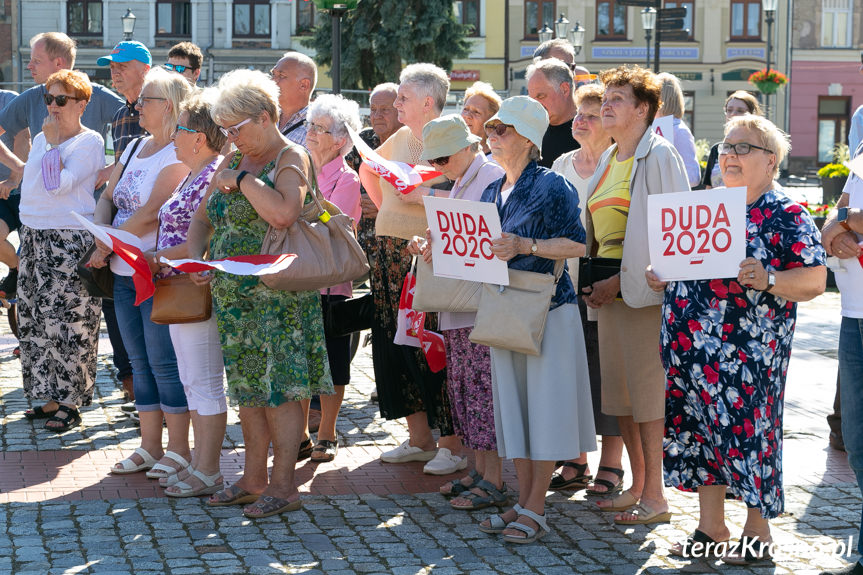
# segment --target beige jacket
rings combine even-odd
[[[631,202],[626,227],[621,266],[621,293],[624,301],[629,307],[638,308],[662,304],[663,292],[655,292],[646,284],[645,269],[650,263],[647,228],[647,197],[652,194],[673,193],[690,190],[685,165],[672,143],[648,129],[636,148],[630,183]],[[615,143],[602,156],[588,185],[588,197],[592,196],[617,148]],[[595,255],[598,247],[595,240],[591,212],[584,206],[586,218],[586,254]]]

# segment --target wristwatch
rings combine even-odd
[[[535,255],[537,252],[538,248],[537,244],[536,239],[532,239],[532,244],[530,249],[531,253],[531,254]]]
[[[238,188],[239,191],[241,182],[249,173],[248,171],[243,170],[237,175],[235,183],[237,190]]]
[[[767,286],[765,290],[765,291],[769,291],[768,292],[772,290],[776,283],[776,277],[774,273],[769,271],[767,273]]]
[[[853,231],[848,221],[849,212],[848,211],[848,207],[843,207],[838,209],[837,216],[837,221],[845,230],[849,231]]]

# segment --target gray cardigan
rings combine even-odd
[[[690,191],[685,165],[672,143],[648,129],[636,148],[630,182],[631,203],[626,226],[620,275],[621,291],[624,302],[630,307],[639,308],[662,304],[663,292],[654,292],[646,283],[645,270],[650,263],[647,228],[647,199],[649,195]],[[617,148],[616,143],[604,152],[588,185],[588,197],[592,196],[610,161]],[[591,214],[585,205],[586,225],[586,254],[595,255],[597,249]]]

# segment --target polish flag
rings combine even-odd
[[[417,331],[417,335],[421,343],[422,349],[430,369],[434,373],[441,372],[446,366],[446,354],[444,340],[442,334],[424,329],[422,322],[418,327]]]
[[[364,142],[357,132],[348,127],[348,131],[356,148],[366,165],[386,181],[392,185],[403,194],[407,194],[426,181],[439,177],[443,174],[427,166],[419,165],[413,165],[403,162],[385,159]]]
[[[289,267],[296,258],[296,254],[280,254],[278,255],[257,255],[235,256],[217,260],[198,260],[190,259],[170,260],[164,257],[160,257],[160,262],[185,273],[193,273],[213,270],[217,270],[234,275],[247,276],[259,276],[277,273]]]

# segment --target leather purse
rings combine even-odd
[[[474,326],[469,338],[473,343],[535,356],[540,355],[546,322],[551,300],[555,292],[557,284],[564,270],[565,260],[556,260],[553,275],[520,270],[509,270],[510,285],[506,286],[484,283]]]
[[[306,291],[323,289],[362,277],[369,272],[369,265],[365,254],[355,237],[352,219],[333,204],[324,199],[315,184],[310,183],[302,169],[291,164],[280,169],[294,170],[308,187],[313,201],[306,204],[296,222],[287,228],[275,228],[270,225],[262,243],[261,254],[296,254],[296,258],[288,268],[275,274],[260,276],[261,281],[271,289],[289,291]],[[277,166],[282,153],[291,146],[282,149],[276,160]]]
[[[157,324],[171,324],[194,323],[205,321],[211,317],[212,309],[212,299],[209,285],[196,285],[186,273],[156,280],[150,321]]]
[[[374,316],[374,299],[371,292],[360,297],[331,302],[324,310],[324,329],[326,338],[334,338],[347,336],[355,332],[371,329]]]
[[[474,312],[478,310],[483,283],[478,282],[434,276],[433,264],[425,262],[422,257],[418,257],[416,267],[416,284],[413,302],[413,309],[418,311],[433,312]]]
[[[114,277],[109,265],[99,268],[93,268],[89,266],[89,262],[97,247],[94,242],[87,251],[80,259],[77,264],[77,272],[82,284],[90,297],[106,299],[113,299],[113,289]]]
[[[621,268],[621,260],[614,258],[606,258],[591,256],[579,257],[578,294],[583,295],[583,288],[592,286],[595,282],[610,278],[619,273]],[[616,297],[622,297],[619,292]]]

